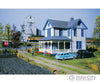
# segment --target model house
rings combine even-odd
[[[43,29],[45,32],[45,37],[39,40],[39,51],[53,53],[51,54],[55,53],[70,52],[77,52],[79,50],[85,50],[86,48],[86,31],[87,27],[83,22],[81,19],[75,19],[74,21],[74,18],[71,18],[69,22],[67,21],[63,21],[48,19]]]

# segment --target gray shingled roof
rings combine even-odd
[[[81,19],[77,19],[69,22],[67,21],[62,21],[49,19],[48,20],[52,25],[54,28],[71,28],[76,22],[80,20]]]
[[[68,41],[72,40],[65,36],[55,36],[53,37],[45,37],[40,39],[39,41],[48,40],[70,40]]]

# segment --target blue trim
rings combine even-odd
[[[72,28],[71,30],[71,54],[73,51],[73,47],[72,36]]]
[[[77,29],[82,29],[86,30],[87,29],[83,28],[73,27]]]
[[[84,31],[85,30],[81,29],[81,37],[84,37]]]
[[[86,31],[84,36],[85,38],[85,50],[87,45],[86,41]]]
[[[81,22],[84,26],[85,28],[83,29],[88,29],[86,25],[85,25],[81,19],[78,19],[76,23],[70,28],[73,28],[80,20]]]
[[[61,29],[59,29],[59,36],[63,36],[63,30]]]
[[[80,20],[79,18],[76,23],[71,27],[73,28]]]
[[[48,29],[47,30],[47,37],[51,37],[51,28],[50,28]]]
[[[77,37],[77,29],[74,29],[74,37]]]
[[[86,25],[85,25],[81,19],[80,20],[85,27],[85,29],[88,29]]]
[[[70,36],[70,29],[68,29],[68,36]]]
[[[45,24],[43,28],[43,30],[45,30],[46,25],[47,27],[48,21],[50,25],[51,24],[52,28],[54,26],[49,22],[49,19],[48,19]]]
[[[82,41],[76,41],[76,49],[82,49]]]
[[[54,37],[55,35],[55,28],[54,30]]]

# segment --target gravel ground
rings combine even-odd
[[[39,67],[34,65],[32,65],[29,63],[21,59],[16,57],[11,57],[13,58],[0,58],[0,74],[54,74],[52,72],[44,68]]]

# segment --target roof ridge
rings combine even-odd
[[[47,20],[57,21],[68,22],[70,22],[75,21],[81,19],[79,18],[71,21],[65,21],[61,20],[49,19]]]

